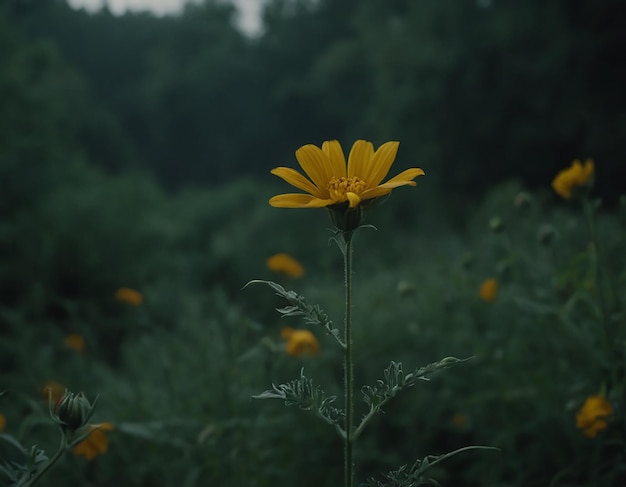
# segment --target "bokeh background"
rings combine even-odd
[[[241,30],[236,6],[226,0],[189,3],[179,12],[84,10],[61,0],[2,0],[0,7],[0,390],[10,391],[0,398],[7,431],[25,444],[56,447],[55,429],[44,421],[48,403],[41,391],[50,381],[100,399],[96,419],[114,424],[107,453],[91,461],[70,454],[55,470],[49,485],[223,485],[228,486],[341,485],[341,444],[332,431],[302,411],[249,399],[273,384],[296,377],[302,366],[331,394],[341,386],[341,360],[330,339],[315,329],[321,352],[312,358],[286,355],[280,329],[303,324],[280,318],[273,308],[284,304],[267,288],[242,288],[251,278],[272,279],[298,291],[342,323],[342,256],[329,242],[325,211],[271,209],[266,200],[290,189],[268,172],[275,166],[296,167],[294,152],[300,145],[338,139],[346,151],[355,139],[401,142],[392,174],[410,166],[426,170],[415,188],[400,188],[367,218],[379,230],[358,234],[355,257],[355,334],[357,384],[374,383],[390,360],[403,361],[407,370],[450,355],[476,359],[398,397],[363,436],[356,453],[361,481],[421,457],[470,444],[497,445],[502,453],[467,453],[434,473],[444,485],[544,486],[624,485],[623,425],[607,427],[611,440],[585,438],[576,427],[576,411],[585,397],[617,386],[606,378],[611,365],[598,355],[598,271],[586,220],[575,202],[562,200],[549,186],[556,173],[577,158],[596,160],[594,187],[604,268],[610,269],[615,341],[626,336],[620,298],[625,288],[624,193],[626,142],[626,4],[619,0],[571,0],[508,2],[497,0],[265,0],[257,32]],[[285,276],[266,268],[266,258],[282,251],[295,257],[306,271],[300,278]],[[498,280],[497,297],[481,299],[479,287],[488,277]],[[115,299],[120,287],[140,292],[140,303]],[[70,333],[84,338],[83,347],[67,345]]]

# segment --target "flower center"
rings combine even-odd
[[[344,200],[346,197],[346,193],[351,193],[360,194],[366,187],[366,182],[357,177],[342,177],[338,178],[334,177],[329,180],[328,189],[332,198]]]

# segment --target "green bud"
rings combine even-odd
[[[499,233],[503,228],[504,224],[501,218],[496,216],[492,217],[489,221],[489,226],[491,230],[495,233]]]
[[[532,200],[531,201],[531,196],[526,192],[522,191],[515,195],[514,200],[514,204],[515,208],[520,209],[524,209],[528,208],[531,204]]]
[[[50,411],[52,418],[64,429],[74,431],[86,425],[93,413],[97,398],[92,405],[82,392],[75,394],[66,390],[64,395]]]
[[[416,286],[411,282],[406,280],[402,280],[397,283],[397,292],[401,295],[406,296],[410,295],[415,294],[416,290]]]

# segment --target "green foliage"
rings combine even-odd
[[[256,399],[279,399],[284,401],[286,406],[290,406],[294,405],[303,410],[312,410],[321,418],[330,425],[334,426],[341,436],[345,436],[345,432],[340,425],[346,413],[332,406],[337,396],[325,396],[323,391],[320,386],[314,386],[312,380],[304,376],[304,370],[301,370],[300,377],[289,382],[277,386],[273,385],[271,389],[252,397]]]
[[[415,371],[408,374],[404,374],[402,364],[391,361],[390,365],[384,370],[384,379],[379,379],[374,386],[362,386],[361,391],[365,402],[369,409],[358,426],[355,432],[355,437],[359,435],[372,416],[378,412],[382,411],[382,407],[402,390],[411,387],[420,381],[428,381],[430,376],[439,371],[453,366],[464,361],[454,357],[447,357],[441,360],[416,369]]]
[[[22,286],[31,298],[3,302],[2,383],[30,397],[34,408],[15,407],[3,395],[0,409],[7,417],[7,428],[24,445],[40,444],[49,452],[46,428],[29,427],[20,432],[13,426],[21,417],[44,418],[47,399],[40,398],[39,385],[51,378],[90,395],[101,394],[97,420],[114,422],[109,451],[88,465],[70,456],[54,468],[60,479],[88,479],[102,486],[125,478],[165,485],[183,476],[190,486],[206,481],[238,486],[253,479],[257,486],[283,483],[319,466],[319,475],[311,474],[310,485],[340,476],[333,434],[308,423],[316,418],[264,404],[263,415],[250,399],[263,383],[287,384],[304,366],[316,381],[307,391],[327,390],[315,404],[336,395],[336,341],[329,335],[321,341],[322,355],[304,360],[288,356],[274,342],[282,325],[267,310],[268,297],[240,291],[249,274],[263,274],[263,259],[275,251],[278,235],[289,246],[292,231],[315,233],[325,225],[306,222],[280,229],[290,216],[265,207],[265,198],[257,199],[258,186],[235,184],[212,194],[190,191],[175,198],[161,195],[148,181],[92,175],[67,179],[45,206],[58,225],[46,225],[50,218],[34,218],[32,230],[46,229],[50,243],[63,234],[63,249],[73,237],[72,260],[81,270],[90,262],[77,295],[65,295],[65,307],[73,312],[61,318],[47,306],[35,306],[35,289],[24,280]],[[362,478],[376,478],[421,453],[453,451],[467,444],[491,444],[502,450],[495,465],[491,455],[459,455],[446,461],[446,469],[432,468],[428,475],[444,485],[470,484],[479,480],[495,483],[506,477],[511,485],[543,485],[557,476],[577,486],[597,478],[596,485],[609,485],[608,464],[620,461],[610,442],[619,440],[620,416],[594,440],[585,439],[575,427],[575,410],[585,397],[604,387],[616,395],[598,324],[596,259],[588,246],[581,215],[572,208],[546,206],[544,197],[513,184],[495,189],[473,213],[463,234],[429,233],[427,227],[404,234],[391,221],[378,223],[379,230],[360,233],[354,243],[369,257],[355,260],[355,342],[358,346],[356,378],[377,405],[436,366],[401,373],[400,364],[435,361],[446,353],[476,358],[383,405],[386,413],[371,421],[357,451]],[[302,243],[302,255],[320,270],[297,283],[303,294],[327,305],[324,313],[284,289],[293,282],[273,283],[282,323],[309,317],[312,332],[326,331],[322,325],[342,310],[341,275],[323,238]],[[600,209],[598,225],[603,261],[615,263],[608,268],[617,297],[624,288],[622,223]],[[133,275],[146,303],[136,310],[111,301],[112,292],[121,284],[116,275]],[[62,291],[55,276],[66,269],[51,251],[42,266],[50,274],[37,299],[46,301]],[[478,286],[487,276],[496,276],[501,284],[495,302],[485,303],[478,298]],[[71,330],[85,334],[87,351],[80,355],[62,346],[63,335]],[[618,302],[611,298],[608,324],[619,337],[624,332]],[[112,247],[121,260],[101,258],[113,243],[105,235],[123,235],[131,257],[123,258],[124,246]],[[99,226],[77,216],[77,206],[98,217]],[[554,227],[552,241],[538,238],[545,224]],[[552,447],[532,439],[550,431]],[[269,226],[280,230],[271,239],[258,237]],[[83,186],[96,196],[90,205],[78,189]],[[22,267],[38,247],[24,247]],[[381,380],[380,375],[390,355],[396,360]],[[495,215],[502,221],[496,233],[488,223]],[[377,211],[395,212],[392,198]],[[522,456],[529,461],[523,469],[516,460]],[[387,245],[382,253],[377,247],[379,240]],[[13,264],[4,260],[4,273]]]
[[[311,305],[307,303],[304,297],[299,295],[293,291],[286,291],[284,287],[276,283],[271,281],[254,280],[245,285],[257,283],[262,283],[266,284],[276,291],[276,295],[286,299],[291,305],[276,309],[284,317],[301,316],[305,324],[311,326],[321,326],[330,335],[336,339],[339,344],[343,347],[345,346],[340,337],[339,330],[333,326],[332,321],[319,305]]]
[[[56,44],[63,58],[84,76],[82,103],[74,104],[73,115],[81,121],[75,132],[81,148],[102,167],[118,170],[137,162],[153,171],[164,186],[171,188],[231,181],[241,175],[266,175],[265,164],[278,165],[293,158],[293,147],[335,138],[345,142],[360,138],[381,142],[390,139],[403,141],[402,157],[425,168],[427,175],[457,203],[454,193],[476,200],[488,187],[516,175],[532,188],[548,180],[560,166],[576,158],[594,157],[603,163],[602,193],[614,205],[621,189],[615,182],[624,178],[619,154],[624,153],[624,109],[621,91],[625,75],[615,54],[623,51],[626,39],[618,21],[625,7],[614,0],[603,0],[588,4],[580,2],[527,2],[516,8],[505,2],[474,1],[435,2],[406,0],[383,2],[272,0],[265,4],[263,33],[248,38],[234,27],[234,6],[210,0],[190,5],[178,16],[157,17],[148,13],[127,13],[116,18],[106,7],[92,14],[73,10],[62,0],[51,2],[12,2],[4,9],[6,18],[28,38]]]
[[[439,486],[440,484],[433,478],[426,477],[427,472],[438,464],[460,453],[471,450],[498,450],[494,448],[476,446],[468,446],[443,455],[430,455],[422,459],[416,460],[414,464],[410,466],[404,465],[398,469],[385,474],[386,480],[383,482],[371,479],[367,485],[374,487],[417,487],[420,485],[432,485]]]
[[[4,434],[0,434],[0,439],[3,443],[0,449],[2,456],[0,463],[0,474],[5,478],[0,478],[2,485],[26,486],[35,473],[43,467],[49,460],[44,451],[38,448],[35,444],[28,449],[22,446],[16,439],[9,435]],[[12,447],[10,453],[7,447]]]

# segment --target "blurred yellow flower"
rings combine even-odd
[[[4,431],[4,430],[6,426],[6,418],[4,414],[0,413],[0,432]]]
[[[498,283],[497,279],[493,278],[487,278],[482,284],[479,291],[479,295],[481,299],[487,302],[491,302],[495,300],[498,290]]]
[[[571,199],[574,188],[585,186],[590,182],[594,174],[594,161],[591,159],[587,159],[583,165],[580,160],[576,159],[569,168],[561,170],[552,181],[552,187],[558,195],[565,199]]]
[[[462,413],[456,413],[452,416],[451,421],[454,426],[458,428],[463,428],[468,425],[468,420],[466,415]]]
[[[83,455],[89,462],[97,456],[106,452],[108,448],[109,439],[105,431],[113,431],[113,425],[109,422],[96,425],[90,425],[89,428],[90,434],[82,441],[72,448],[72,453],[78,456]]]
[[[266,262],[267,267],[271,270],[275,272],[281,273],[293,278],[300,278],[304,273],[304,268],[296,259],[285,253],[279,253],[269,257]]]
[[[41,391],[45,399],[48,400],[51,396],[52,403],[55,404],[62,398],[65,392],[65,387],[61,384],[55,381],[48,381],[42,386]]]
[[[605,397],[601,395],[594,395],[586,398],[586,399],[576,415],[576,426],[582,431],[584,435],[590,438],[594,438],[599,432],[608,426],[606,419],[613,414],[613,409],[611,405]]]
[[[349,155],[347,164],[342,148],[338,141],[324,141],[321,148],[311,144],[300,147],[295,154],[300,166],[308,178],[292,168],[280,167],[272,169],[271,173],[281,178],[293,186],[306,192],[276,195],[268,201],[271,206],[285,208],[320,208],[347,202],[350,208],[355,208],[363,201],[382,196],[391,192],[394,188],[406,185],[415,186],[415,177],[425,174],[423,170],[418,168],[407,169],[381,185],[395,159],[399,142],[386,142],[375,151],[371,142],[358,139],[353,145]]]
[[[287,341],[286,346],[286,350],[289,355],[298,357],[314,355],[318,354],[320,349],[319,343],[314,335],[308,330],[285,327],[281,332],[281,337]]]
[[[115,296],[116,300],[122,302],[129,304],[133,306],[140,306],[143,301],[143,297],[141,293],[137,290],[125,287],[121,287],[116,291]]]
[[[85,342],[84,338],[80,335],[75,333],[71,333],[66,336],[64,340],[65,345],[69,348],[79,353],[84,352],[85,348]]]

